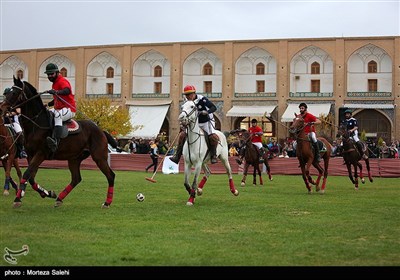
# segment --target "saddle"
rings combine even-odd
[[[65,138],[69,135],[77,134],[81,131],[81,127],[78,122],[73,119],[68,119],[70,120],[63,121],[62,129],[62,133],[60,137],[61,138]],[[51,129],[54,129],[54,113],[50,111],[48,111],[50,118],[50,123]]]

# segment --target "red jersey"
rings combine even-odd
[[[54,103],[54,108],[57,109],[61,109],[66,107],[71,109],[72,112],[76,112],[76,106],[74,96],[72,93],[72,89],[70,84],[69,81],[59,74],[52,86],[52,89],[57,90],[61,90],[65,88],[69,88],[70,90],[70,94],[66,95],[62,95],[58,96],[59,95],[53,95]]]
[[[258,142],[262,142],[262,140],[261,135],[256,135],[254,134],[260,132],[263,133],[262,129],[260,128],[262,127],[257,126],[253,127],[252,125],[248,130],[249,132],[253,134],[251,141],[254,143]]]
[[[307,113],[304,114],[306,115],[303,115],[304,122],[307,123],[314,122],[318,119],[315,116],[307,112]],[[314,125],[310,126],[311,125],[307,125],[304,129],[305,133],[307,133],[307,134],[312,131],[312,132],[316,132]]]

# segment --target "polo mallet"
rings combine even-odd
[[[173,141],[170,145],[170,146],[166,152],[164,156],[158,165],[155,172],[153,174],[151,178],[147,177],[145,179],[153,183],[156,183],[156,180],[154,178],[160,166],[163,164],[164,160],[173,146],[176,140],[179,135],[179,133],[178,133]]]

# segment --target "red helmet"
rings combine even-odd
[[[184,92],[185,96],[186,94],[195,93],[196,91],[195,87],[192,85],[188,85],[184,87]]]

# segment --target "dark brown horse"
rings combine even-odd
[[[43,197],[49,197],[56,198],[55,207],[61,206],[64,199],[82,180],[80,170],[81,162],[90,156],[107,179],[108,183],[107,198],[101,207],[108,208],[112,202],[114,186],[115,175],[108,163],[108,142],[114,147],[118,147],[116,141],[110,135],[99,128],[94,122],[87,120],[78,121],[74,128],[78,125],[80,129],[74,132],[70,132],[66,137],[61,139],[57,151],[53,154],[47,145],[46,141],[46,137],[51,135],[52,131],[51,129],[52,119],[49,110],[44,106],[40,95],[30,83],[14,78],[14,85],[11,91],[4,94],[4,100],[0,108],[2,112],[17,108],[21,108],[21,114],[22,118],[21,123],[25,136],[25,145],[28,156],[28,166],[23,175],[14,203],[14,207],[21,207],[21,200],[25,192],[27,182]],[[54,160],[67,160],[71,176],[71,181],[57,197],[53,191],[48,191],[40,186],[35,180],[35,177],[39,167],[44,160]]]
[[[296,115],[292,124],[289,129],[290,133],[297,143],[296,148],[296,154],[299,161],[302,173],[302,176],[309,193],[313,192],[310,185],[311,184],[316,186],[316,191],[322,194],[325,192],[326,184],[328,173],[329,162],[332,148],[329,142],[325,138],[321,137],[317,138],[321,153],[321,157],[324,162],[324,168],[322,168],[318,161],[314,157],[314,152],[311,143],[311,141],[304,131],[306,125],[303,119],[300,114]],[[318,171],[318,177],[316,181],[313,180],[310,174],[310,166],[313,165]],[[319,186],[320,180],[323,175],[323,180],[321,188]]]
[[[253,186],[257,185],[257,173],[259,177],[259,184],[263,186],[262,170],[260,167],[260,157],[258,149],[255,145],[252,144],[251,138],[251,134],[245,129],[235,130],[230,133],[240,139],[242,149],[241,147],[240,155],[243,156],[244,162],[243,176],[241,182],[241,186],[245,186],[246,179],[248,172],[249,167],[253,165]],[[269,180],[273,180],[268,160],[268,154],[264,153],[262,157],[265,166],[269,177]]]
[[[342,150],[342,155],[346,165],[351,182],[354,184],[356,190],[358,190],[359,185],[358,182],[358,169],[360,170],[359,175],[360,179],[363,184],[365,183],[362,170],[362,165],[360,162],[361,159],[363,159],[361,154],[359,152],[355,141],[351,138],[346,126],[341,124],[338,129],[337,137],[341,137],[343,145]],[[368,173],[369,182],[373,182],[373,179],[370,170],[369,158],[364,159]],[[369,155],[368,149],[363,142],[364,152],[368,157]],[[352,166],[354,170],[354,176],[353,178]]]
[[[3,167],[5,171],[5,179],[3,195],[5,196],[9,195],[10,184],[17,191],[18,186],[11,176],[11,172],[12,166],[14,166],[20,181],[22,177],[22,173],[19,164],[17,156],[17,148],[16,141],[17,141],[16,137],[13,133],[11,127],[4,124],[4,118],[0,116],[0,157]]]

